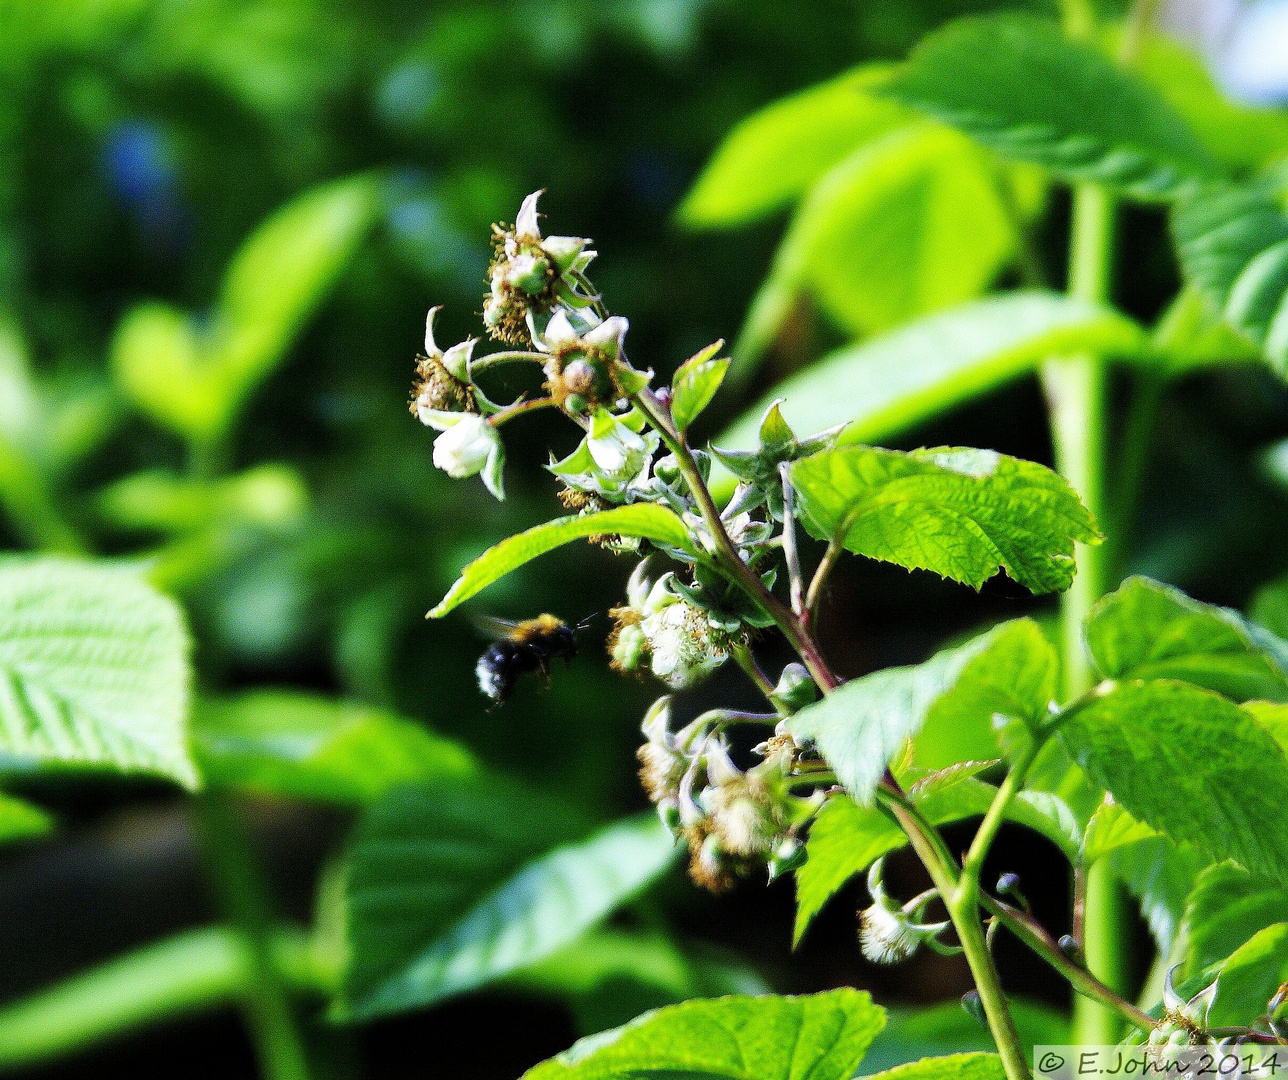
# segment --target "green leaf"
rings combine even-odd
[[[377,184],[371,177],[351,177],[309,191],[276,212],[248,239],[231,262],[206,332],[198,336],[189,317],[167,305],[149,302],[134,309],[119,326],[111,348],[111,364],[122,387],[145,412],[193,441],[211,440],[225,433],[250,390],[280,361],[299,328],[320,303],[373,220],[377,206]]]
[[[1125,682],[1065,718],[1059,736],[1075,760],[1131,814],[1179,842],[1189,842],[1215,860],[1231,858],[1250,870],[1288,883],[1288,835],[1265,827],[1288,803],[1288,764],[1281,749],[1247,712],[1218,695],[1183,682]]]
[[[907,844],[907,837],[891,818],[875,807],[862,807],[843,795],[830,799],[811,826],[806,845],[807,860],[796,872],[797,907],[792,944],[798,945],[810,923],[827,902],[849,879],[867,869],[876,859]],[[984,815],[996,794],[995,788],[970,776],[955,781],[941,782],[920,793],[915,784],[910,793],[928,822],[937,826]],[[1006,819],[1047,836],[1069,857],[1077,853],[1077,826],[1070,813],[1056,797],[1038,792],[1022,792],[1008,805]]]
[[[424,727],[369,707],[291,691],[253,691],[228,700],[200,702],[194,720],[193,744],[203,777],[211,785],[240,787],[271,794],[348,803],[369,802],[400,783],[427,782],[442,777],[469,777],[479,770],[471,754],[460,744],[427,731]]]
[[[986,450],[935,448],[906,453],[863,446],[848,446],[817,454],[793,464],[791,474],[806,528],[814,536],[842,544],[847,550],[911,569],[926,569],[977,588],[1001,569],[1036,594],[1066,589],[1074,577],[1074,543],[1098,540],[1093,518],[1065,480],[1045,467]]]
[[[1228,168],[1254,170],[1288,154],[1288,117],[1279,109],[1256,107],[1230,101],[1216,84],[1202,59],[1177,41],[1160,32],[1150,32],[1142,41],[1136,69],[1188,123],[1191,129],[1213,156]]]
[[[25,770],[51,766],[102,767],[125,773],[146,773],[167,777],[193,789],[199,782],[187,748],[188,638],[178,606],[126,571],[64,560],[15,558],[0,562],[0,768]]]
[[[924,37],[902,71],[877,91],[962,130],[1003,156],[1037,164],[1070,181],[1094,181],[1144,200],[1179,196],[1217,173],[1217,165],[1185,122],[1148,83],[1112,63],[1094,47],[1069,40],[1054,22],[1021,12],[961,18]]]
[[[29,803],[0,792],[0,844],[32,838],[49,832],[53,827],[53,821],[43,810]]]
[[[1054,293],[1032,291],[994,296],[925,317],[880,337],[839,349],[777,386],[715,441],[722,447],[748,449],[756,445],[756,433],[761,417],[772,400],[784,398],[783,411],[796,431],[812,432],[849,422],[842,442],[875,442],[904,431],[911,426],[1035,368],[1049,356],[1083,350],[1109,356],[1138,356],[1148,348],[1145,334],[1134,322],[1112,311]]]
[[[921,768],[941,769],[963,760],[994,758],[1003,747],[999,734],[1014,721],[1027,728],[1041,725],[1049,717],[1049,706],[1057,697],[1059,673],[1058,655],[1038,624],[1029,618],[1005,623],[991,631],[992,639],[985,652],[968,663],[954,684],[930,709],[914,743],[914,763]]]
[[[1005,1080],[1006,1074],[999,1057],[996,1053],[970,1052],[937,1057],[930,1057],[907,1063],[873,1075],[873,1080]]]
[[[1261,930],[1231,955],[1221,971],[1216,994],[1208,1018],[1212,1026],[1248,1026],[1266,1012],[1269,1000],[1283,983],[1288,982],[1288,922],[1280,922]]]
[[[1088,866],[1117,849],[1157,836],[1157,831],[1147,824],[1137,820],[1118,804],[1105,802],[1098,807],[1088,822],[1083,839],[1081,858],[1084,865]]]
[[[1282,577],[1259,588],[1254,594],[1249,607],[1249,613],[1254,622],[1282,639],[1288,634],[1288,577]]]
[[[1208,188],[1181,202],[1172,214],[1172,228],[1185,280],[1195,286],[1232,327],[1262,348],[1271,365],[1281,375],[1288,375],[1288,222],[1279,183],[1265,181],[1247,186],[1221,185]]]
[[[614,534],[647,539],[690,552],[694,550],[688,531],[677,515],[660,505],[640,503],[589,514],[557,518],[502,541],[465,567],[461,576],[438,605],[429,613],[430,617],[441,617],[491,584],[535,558],[573,540],[599,534]]]
[[[861,148],[826,175],[803,202],[784,239],[762,292],[771,297],[809,291],[838,324],[852,335],[872,334],[980,295],[1014,254],[1018,243],[1013,223],[1001,196],[1003,181],[986,153],[958,133],[938,125],[921,123],[891,132]],[[734,352],[742,362],[756,355],[778,329],[786,308],[772,321],[758,298]]]
[[[493,780],[462,784],[442,781],[429,786],[397,788],[372,805],[359,826],[349,853],[346,910],[349,953],[343,995],[350,1016],[363,1019],[423,1006],[514,972],[557,952],[660,874],[676,855],[675,843],[653,814],[627,819],[573,843],[575,831],[558,799],[539,797]]]
[[[257,466],[240,473],[213,481],[182,477],[164,470],[152,470],[131,474],[101,490],[97,497],[100,512],[109,523],[123,529],[153,529],[176,533],[234,521],[277,528],[297,521],[308,504],[309,494],[302,476],[291,466],[270,463]]]
[[[884,1023],[884,1011],[872,1003],[868,993],[846,988],[799,997],[733,997],[691,1001],[644,1014],[623,1027],[581,1040],[567,1051],[527,1072],[523,1080],[618,1080],[626,1076],[669,1076],[691,1080],[765,1080],[768,1076],[785,1080],[849,1080]]]
[[[1186,903],[1201,873],[1211,861],[1189,844],[1178,845],[1161,835],[1118,847],[1107,854],[1108,865],[1139,901],[1142,914],[1149,926],[1161,955],[1169,956],[1182,926]]]
[[[1152,336],[1152,345],[1165,374],[1176,375],[1207,366],[1229,364],[1260,363],[1262,354],[1254,343],[1233,329],[1224,319],[1213,303],[1195,286],[1187,284],[1159,319]]]
[[[1177,679],[1210,689],[1239,701],[1257,698],[1280,701],[1288,700],[1288,645],[1232,610],[1200,603],[1174,588],[1143,577],[1131,577],[1092,608],[1084,625],[1085,641],[1098,674],[1111,679]]]
[[[701,350],[677,369],[671,385],[672,394],[671,415],[677,431],[683,433],[710,403],[724,378],[730,363],[729,359],[714,359],[723,344],[722,339]]]
[[[1249,873],[1233,863],[1225,862],[1209,867],[1201,874],[1186,904],[1185,923],[1187,930],[1186,974],[1197,977],[1211,965],[1228,957],[1258,932],[1274,923],[1288,921],[1288,891],[1271,881]]]
[[[869,1073],[934,1055],[975,1050],[990,1050],[995,1046],[989,1033],[962,1008],[959,1001],[953,1000],[914,1010],[890,1010],[886,1027],[874,1041],[864,1061],[864,1071]],[[1064,1014],[1048,1006],[1008,995],[1008,1004],[1026,1052],[1030,1054],[1034,1045],[1066,1044],[1069,1038],[1069,1020]]]
[[[820,177],[856,147],[912,119],[904,108],[866,93],[869,88],[887,78],[891,69],[889,64],[863,64],[833,79],[775,102],[740,122],[720,145],[678,210],[681,222],[692,227],[734,226],[759,218],[801,195]]]

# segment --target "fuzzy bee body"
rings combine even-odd
[[[544,614],[515,624],[497,623],[506,636],[491,645],[479,659],[476,670],[480,690],[498,705],[507,701],[521,675],[532,672],[548,675],[551,663],[557,657],[569,662],[577,653],[574,631],[561,620],[549,614]]]

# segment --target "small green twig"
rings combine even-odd
[[[803,620],[806,612],[801,570],[795,535],[794,491],[790,479],[789,462],[781,462],[779,468],[784,504],[784,522],[782,536],[782,545],[789,578],[792,611],[798,618]]]
[[[520,399],[502,408],[497,412],[488,417],[487,422],[491,427],[498,427],[521,415],[538,410],[554,406],[558,403],[551,397],[541,397],[532,399]]]
[[[525,362],[532,362],[543,366],[548,357],[540,353],[521,350],[508,350],[488,354],[471,360],[469,364],[470,375],[486,372],[492,368],[514,363]]]
[[[816,622],[818,609],[824,587],[829,576],[839,559],[844,549],[834,538],[829,544],[809,584],[805,600],[806,621],[811,633]]]

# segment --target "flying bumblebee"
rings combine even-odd
[[[501,639],[493,643],[479,659],[476,669],[480,690],[498,706],[509,698],[521,674],[537,671],[548,677],[551,662],[558,657],[570,662],[577,654],[575,630],[553,615],[543,614],[535,618],[515,623],[490,619],[486,620],[486,627],[502,634]]]

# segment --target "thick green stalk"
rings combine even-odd
[[[240,991],[243,1012],[252,1037],[264,1080],[309,1080],[310,1074],[305,1043],[298,1026],[286,988],[273,956],[273,923],[270,899],[253,855],[246,829],[236,810],[224,793],[207,792],[196,799],[198,820],[208,866],[221,908],[230,926],[239,933],[246,953],[246,972]]]
[[[1082,355],[1049,360],[1043,368],[1043,380],[1049,404],[1056,463],[1100,523],[1107,521],[1104,475],[1106,453],[1105,366],[1102,357]],[[1070,295],[1095,303],[1103,303],[1109,296],[1112,265],[1114,209],[1111,195],[1099,187],[1083,184],[1075,188],[1068,288]],[[1125,914],[1121,891],[1104,861],[1093,866],[1085,878],[1085,894],[1079,898],[1084,913],[1082,945],[1090,972],[1115,992],[1121,992],[1123,979],[1121,931]],[[1066,699],[1084,692],[1091,685],[1092,675],[1082,639],[1082,626],[1086,614],[1108,586],[1104,547],[1078,545],[1078,574],[1061,601],[1061,638]],[[1120,1024],[1115,1013],[1081,995],[1075,999],[1074,1040],[1086,1044],[1116,1043]]]

